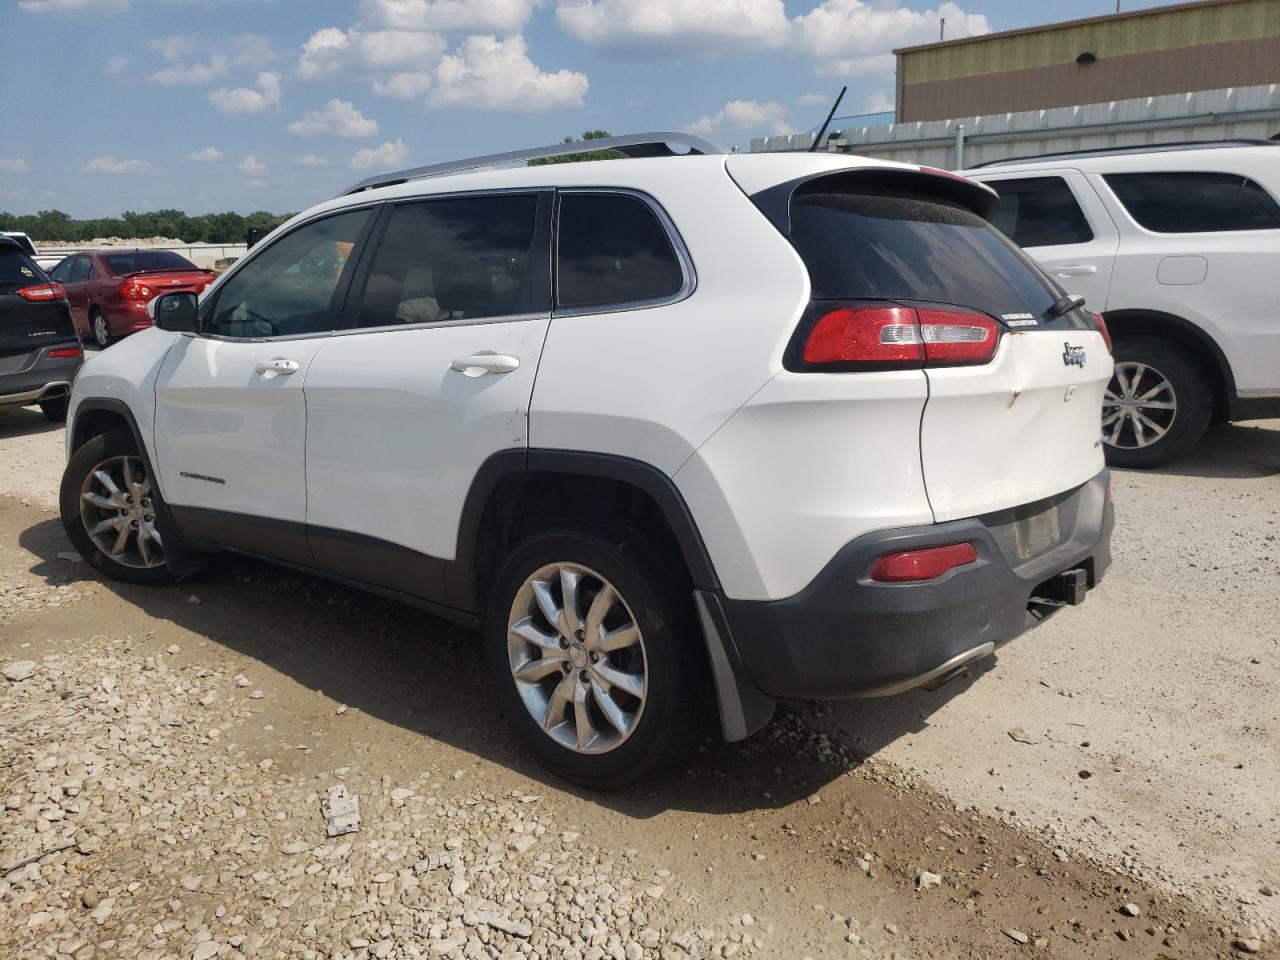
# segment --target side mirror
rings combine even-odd
[[[188,292],[175,292],[161,295],[150,302],[149,312],[157,328],[173,332],[195,332],[198,300],[195,294]]]

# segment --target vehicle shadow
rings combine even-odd
[[[29,436],[61,430],[65,426],[61,423],[54,423],[45,418],[38,408],[14,408],[0,409],[0,440],[18,436]]]
[[[1173,476],[1233,479],[1262,478],[1280,474],[1280,419],[1234,424],[1223,424],[1212,427],[1199,444],[1187,454],[1166,465],[1146,472]]]
[[[685,770],[628,791],[605,793],[578,788],[550,774],[519,746],[496,706],[478,635],[411,607],[256,560],[229,555],[212,556],[208,570],[173,587],[138,587],[102,579],[88,564],[58,558],[71,547],[58,520],[49,518],[20,533],[19,544],[39,559],[29,571],[56,584],[97,579],[131,605],[283,673],[308,688],[420,737],[425,755],[436,740],[501,765],[530,780],[554,786],[639,820],[671,810],[705,813],[728,813],[779,808],[808,796],[875,754],[882,746],[927,725],[927,716],[969,685],[963,677],[932,693],[911,694],[906,704],[876,700],[876,719],[856,745],[819,739],[809,718],[828,709],[824,704],[782,704],[772,724],[740,744],[726,744],[713,731]]]

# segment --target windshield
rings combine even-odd
[[[199,270],[195,265],[183,257],[171,251],[161,250],[137,251],[125,254],[107,254],[103,258],[112,275],[119,276],[139,272],[154,272]]]
[[[1005,240],[987,221],[971,211],[942,198],[895,189],[891,193],[875,186],[845,187],[819,183],[809,190],[799,189],[792,199],[790,239],[809,269],[814,299],[878,299],[926,301],[976,309],[992,315],[1028,314],[1038,318],[1059,296],[1017,249]]]

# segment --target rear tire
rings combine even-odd
[[[162,545],[154,531],[154,518],[159,499],[130,431],[116,430],[93,437],[71,455],[63,475],[60,490],[60,512],[64,529],[81,557],[96,570],[114,580],[143,585],[171,584],[178,580],[165,565]],[[97,478],[104,472],[112,482],[109,486]],[[121,546],[114,554],[110,547]],[[139,534],[139,528],[152,532]]]
[[[516,547],[497,576],[488,604],[485,633],[486,653],[501,707],[518,736],[541,763],[561,777],[586,787],[607,790],[631,786],[685,761],[705,734],[715,700],[687,577],[633,532],[620,530],[606,536],[564,531],[538,535]],[[566,604],[564,598],[571,591],[575,600]]]
[[[64,423],[67,417],[70,397],[64,396],[47,400],[41,401],[39,406],[45,418],[54,423]]]
[[[90,317],[91,330],[95,342],[100,348],[104,349],[109,346],[112,340],[109,323],[105,314],[100,310],[95,308]]]
[[[1102,434],[1107,462],[1112,466],[1142,469],[1161,465],[1185,453],[1202,438],[1211,420],[1214,405],[1211,384],[1202,369],[1178,347],[1157,337],[1135,336],[1117,340],[1113,354],[1117,370],[1108,387],[1102,418]]]

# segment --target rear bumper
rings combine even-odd
[[[24,406],[37,403],[43,400],[69,395],[75,376],[83,362],[83,357],[67,358],[51,358],[47,356],[48,349],[70,346],[79,346],[78,341],[35,350],[14,369],[0,370],[0,407]]]
[[[875,532],[849,542],[802,592],[778,601],[739,601],[701,592],[698,602],[720,616],[722,642],[740,683],[752,685],[739,699],[745,703],[777,698],[834,699],[888,695],[941,681],[1050,616],[1059,607],[1038,599],[1058,596],[1060,573],[1083,569],[1081,577],[1092,589],[1109,568],[1113,510],[1106,498],[1107,471],[1080,487],[1026,507],[960,521]],[[875,561],[887,553],[960,542],[973,543],[979,559],[927,583],[878,583],[868,576]],[[1054,546],[1027,559],[1020,558],[1017,521],[1056,506],[1060,534]]]

